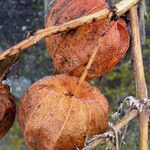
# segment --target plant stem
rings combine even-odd
[[[89,70],[90,70],[91,67],[94,61],[96,55],[99,49],[99,48],[101,41],[102,40],[98,40],[98,43],[93,51],[91,56],[85,69],[82,75],[79,80],[78,85],[81,86],[81,85],[85,80]],[[100,39],[101,39],[101,38],[100,37]]]
[[[148,98],[147,86],[146,85],[144,71],[142,56],[141,44],[140,39],[139,23],[138,19],[137,10],[137,8],[135,7],[130,10],[131,25],[132,31],[132,40],[133,56],[134,67],[135,73],[136,89],[136,95],[138,99]]]
[[[12,56],[18,54],[24,50],[25,49],[35,44],[42,39],[47,37],[51,35],[66,31],[72,29],[76,28],[85,24],[91,23],[93,21],[111,17],[113,16],[113,12],[108,8],[102,10],[97,12],[90,15],[85,16],[75,20],[71,21],[68,22],[58,26],[52,26],[48,28],[39,30],[36,33],[35,31],[35,35],[31,36],[30,37],[26,39],[2,53],[0,53],[0,60],[2,60],[8,57],[8,56]],[[119,17],[121,15],[137,4],[140,1],[138,0],[123,0],[114,5],[114,6],[116,13]]]
[[[142,112],[142,114],[141,112],[139,116],[140,118],[140,149],[143,150],[148,150],[149,149],[148,146],[148,131],[149,133],[148,129],[149,115],[148,116],[147,112]]]
[[[129,123],[129,121],[130,121],[138,115],[138,111],[134,109],[134,110],[131,111],[120,120],[114,127],[115,129],[119,131],[119,130],[125,126],[125,125]],[[82,150],[90,150],[94,149],[97,145],[102,144],[106,141],[102,138],[100,138],[96,140],[91,144],[83,148]],[[113,134],[113,131],[108,131],[108,133]]]
[[[110,17],[107,21],[105,28],[104,26],[102,33],[98,36],[100,36],[98,42],[96,46],[92,52],[91,56],[87,64],[83,73],[79,79],[78,85],[81,86],[81,85],[85,80],[88,74],[88,72],[90,69],[92,65],[97,54],[99,49],[100,49],[101,43],[103,43],[103,38],[105,35],[109,27],[111,21]]]
[[[142,55],[141,45],[140,38],[139,24],[137,11],[137,7],[135,5],[130,11],[131,28],[132,32],[132,42],[133,54],[134,68],[135,72],[136,90],[136,95],[138,99],[148,98],[147,86],[146,85],[144,71]],[[140,147],[141,150],[148,150],[148,124],[149,116],[147,112],[143,108],[142,112],[140,112]]]

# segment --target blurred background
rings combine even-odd
[[[29,32],[39,29],[44,27],[44,0],[0,0],[0,52],[8,48],[26,38]],[[16,99],[16,104],[18,104],[20,97],[25,90],[29,87],[36,81],[41,78],[47,75],[51,75],[53,72],[53,66],[52,61],[50,57],[47,52],[46,48],[42,40],[35,45],[30,48],[23,54],[18,62],[12,68],[12,70],[6,82],[11,86],[11,92],[15,95]],[[91,84],[99,87],[104,95],[108,98],[109,102],[111,105],[111,113],[116,112],[117,108],[124,98],[130,95],[135,96],[135,89],[134,74],[132,60],[129,60],[124,63],[121,63],[115,67],[112,71],[103,76],[101,81],[97,80],[90,81]],[[23,138],[19,127],[17,121],[17,116],[16,121],[11,129],[8,133],[0,142],[0,150],[27,150],[28,148]],[[150,20],[146,16],[146,39],[143,45],[143,55],[146,78],[149,92],[150,94]],[[137,150],[139,147],[138,139],[139,141],[138,126],[138,120],[134,119],[129,125],[127,135],[125,140],[127,144],[123,146],[122,150]],[[148,0],[146,2],[148,17],[150,14],[150,1]]]

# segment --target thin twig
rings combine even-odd
[[[138,115],[138,111],[135,109],[131,111],[120,120],[114,127],[115,129],[119,131],[119,130],[125,126],[125,125],[129,123],[129,121],[130,121]],[[82,150],[91,150],[95,148],[98,144],[102,144],[105,143],[104,139],[100,138],[94,141],[93,142],[93,143],[83,148]],[[113,134],[113,131],[108,131],[109,134]]]
[[[113,15],[113,11],[108,8],[102,10],[97,12],[90,15],[85,16],[75,20],[71,21],[70,21],[59,26],[54,26],[44,29],[39,30],[32,36],[28,38],[14,46],[5,51],[6,52],[0,53],[0,60],[2,60],[8,57],[8,56],[12,56],[18,54],[24,50],[25,49],[35,44],[42,39],[43,39],[51,35],[66,31],[72,29],[76,28],[85,24],[91,23],[93,21],[102,19],[110,17],[114,16]],[[140,1],[138,0],[123,0],[114,5],[115,10],[117,15],[120,16],[134,6]]]
[[[99,37],[100,35],[98,42],[96,46],[92,52],[91,56],[88,62],[84,71],[79,80],[78,85],[80,86],[85,80],[87,76],[88,72],[90,69],[93,63],[98,51],[100,48],[100,46],[103,40],[103,38],[105,35],[109,27],[111,19],[108,19],[105,27],[104,28],[102,33],[100,33]]]
[[[115,136],[115,140],[116,150],[119,150],[119,131],[121,131],[117,129],[112,125],[110,125],[110,126],[113,131]]]
[[[127,133],[128,125],[127,123],[124,128],[124,130],[121,137],[120,142],[119,148],[120,147],[121,147],[124,141],[126,133]]]
[[[92,53],[91,58],[90,58],[88,63],[82,75],[79,80],[78,85],[80,86],[84,81],[88,73],[88,72],[90,69],[94,61],[96,55],[99,49],[101,42],[101,40],[103,39],[99,38],[98,43],[94,49]]]
[[[144,69],[143,65],[142,54],[140,38],[139,24],[137,11],[137,7],[133,7],[130,11],[131,28],[132,32],[132,40],[133,56],[134,66],[135,74],[136,88],[136,92],[137,98],[143,100],[141,99],[147,98],[148,100],[148,95],[147,88],[145,80]],[[148,150],[148,125],[149,115],[147,111],[143,109],[142,113],[141,111],[140,114],[140,146],[141,150]]]

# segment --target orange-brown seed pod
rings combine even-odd
[[[104,20],[95,21],[89,24],[84,25],[73,30],[66,32],[57,34],[46,38],[46,44],[53,60],[57,72],[62,73],[68,73],[78,77],[82,74],[95,46],[98,44],[99,38],[102,38],[101,43],[99,48],[98,53],[86,79],[90,79],[98,77],[103,74],[111,70],[120,60],[125,54],[128,48],[129,44],[129,36],[126,27],[126,23],[121,19],[115,21],[111,21],[108,25],[108,19],[102,19]],[[50,11],[45,23],[46,27],[55,25],[59,25],[71,20],[96,12],[104,8],[108,8],[108,4],[103,0],[55,0],[55,1]],[[100,36],[104,31],[106,29],[105,35]]]
[[[5,135],[12,126],[15,119],[16,109],[16,107],[14,101],[15,98],[13,96],[10,92],[8,86],[4,85],[5,84],[0,83],[0,139]]]
[[[77,147],[82,149],[85,139],[86,135],[92,136],[96,134],[104,132],[108,126],[108,119],[109,107],[108,103],[106,99],[100,92],[96,87],[93,87],[86,82],[85,82],[80,86],[77,85],[78,81],[78,78],[66,75],[55,75],[57,76],[46,77],[38,81],[31,86],[23,96],[19,105],[19,122],[20,126],[23,131],[26,140],[29,146],[30,150],[73,150]]]

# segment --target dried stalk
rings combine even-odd
[[[134,110],[131,111],[118,122],[114,127],[115,129],[119,131],[121,129],[127,124],[130,122],[128,121],[130,121],[138,115],[138,111],[134,109]],[[93,143],[88,146],[85,147],[81,150],[93,150],[98,144],[102,144],[105,143],[105,140],[101,138],[98,139],[93,142]],[[113,134],[113,131],[108,131],[108,133]]]
[[[72,21],[70,21],[59,26],[54,26],[44,29],[39,30],[34,34],[36,35],[31,36],[23,41],[5,51],[6,52],[0,53],[0,60],[2,60],[8,57],[8,56],[12,56],[17,54],[21,52],[25,49],[35,44],[42,39],[54,34],[66,31],[72,29],[76,28],[85,24],[90,23],[93,21],[102,19],[106,18],[111,17],[113,16],[113,12],[109,9],[107,8],[95,13],[91,14]],[[115,5],[114,6],[116,13],[119,17],[121,15],[137,4],[140,1],[138,0],[123,0],[121,1]]]
[[[140,39],[139,24],[137,12],[137,8],[135,7],[130,10],[130,16],[132,32],[132,41],[133,55],[134,67],[135,73],[136,89],[136,94],[138,95],[136,95],[138,99],[148,98],[147,86],[146,85],[144,71],[142,56],[141,45]]]
[[[88,62],[84,71],[79,80],[78,85],[80,86],[85,80],[88,74],[88,72],[90,69],[93,63],[98,51],[100,48],[100,46],[103,41],[103,37],[106,33],[109,27],[111,19],[108,19],[106,25],[103,30],[103,32],[99,35],[100,37],[96,46],[92,52],[91,56]]]
[[[99,41],[98,39],[98,43],[92,53],[91,58],[90,58],[88,63],[85,69],[85,70],[79,80],[78,85],[80,86],[85,80],[89,70],[90,70],[91,67],[94,61],[96,55],[99,49],[101,42],[101,37]]]
[[[133,54],[134,68],[135,72],[136,90],[136,95],[138,99],[148,98],[147,86],[146,85],[144,71],[142,56],[142,54],[140,38],[139,24],[137,11],[137,7],[133,7],[130,11],[131,28],[132,32],[132,42]],[[140,114],[140,146],[141,150],[148,150],[148,125],[149,115],[147,111],[143,107],[143,111]]]

